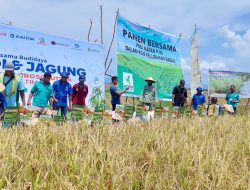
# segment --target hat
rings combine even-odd
[[[83,76],[79,76],[79,81],[81,82],[82,81],[86,81],[86,76],[82,75]]]
[[[199,87],[195,90],[202,92],[203,92],[203,88],[201,87]]]
[[[14,71],[14,64],[11,62],[7,62],[4,66],[4,70],[7,71]]]
[[[68,78],[69,76],[70,75],[66,72],[62,72],[60,75],[61,77],[65,77]]]
[[[1,82],[0,85],[0,92],[4,91],[5,87]]]
[[[154,84],[156,82],[152,77],[148,77],[145,81],[152,81]]]

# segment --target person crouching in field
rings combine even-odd
[[[129,88],[129,86],[124,89],[125,90],[119,91],[118,89],[118,85],[117,87],[118,82],[118,78],[117,76],[113,76],[111,80],[112,84],[111,82],[110,89],[111,99],[112,111],[115,111],[116,107],[117,104],[121,104],[120,98],[122,94],[126,92]]]
[[[225,98],[227,102],[227,104],[232,105],[234,112],[234,114],[236,114],[237,104],[238,103],[240,102],[240,97],[239,93],[236,92],[235,87],[234,85],[231,85],[229,91],[226,95],[226,98]]]
[[[195,90],[197,90],[197,93],[193,95],[191,103],[192,109],[196,115],[197,111],[197,109],[199,105],[200,105],[204,106],[202,107],[205,108],[205,104],[206,100],[205,96],[202,94],[203,90],[202,87],[199,87]]]
[[[70,83],[66,80],[69,78],[69,74],[67,72],[63,72],[59,75],[61,76],[61,80],[55,81],[52,86],[54,94],[54,98],[53,109],[56,110],[61,110],[61,116],[65,117],[66,119],[68,107],[68,99],[69,101],[69,110],[73,109],[72,108],[72,87]]]
[[[154,110],[153,112],[156,102],[156,94],[157,96],[156,87],[152,84],[156,82],[152,77],[150,77],[145,80],[147,83],[148,84],[144,86],[142,94],[142,100],[141,100],[143,104],[144,108],[144,109],[149,111],[148,114],[150,121],[154,116]]]
[[[207,110],[207,115],[210,116],[217,116],[221,114],[221,108],[222,108],[218,103],[218,101],[216,97],[212,97],[211,99],[211,103],[208,105]]]
[[[48,101],[50,104],[50,110],[53,110],[53,90],[51,84],[50,85],[51,74],[46,72],[44,75],[43,80],[39,81],[36,82],[33,86],[29,95],[28,101],[27,104],[29,107],[31,104],[31,100],[33,96],[33,107],[34,105],[33,113],[32,117],[33,119],[38,118],[42,115],[44,115],[48,114],[49,109],[48,108]]]

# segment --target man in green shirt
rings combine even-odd
[[[237,103],[241,102],[240,101],[240,97],[239,93],[236,92],[235,87],[236,86],[232,85],[231,84],[229,92],[227,93],[226,98],[227,104],[232,105],[232,106],[234,110],[234,114],[236,113],[237,105]]]
[[[45,73],[43,79],[43,80],[36,82],[33,86],[30,93],[27,105],[30,106],[32,97],[34,96],[33,101],[33,106],[34,106],[32,118],[39,118],[41,114],[42,115],[48,114],[48,101],[50,104],[50,110],[53,110],[53,91],[52,87],[50,83],[51,75],[50,73]]]
[[[152,111],[154,106],[155,106],[156,100],[156,87],[152,84],[156,82],[155,81],[152,77],[150,77],[145,80],[147,83],[147,85],[145,85],[142,93],[142,102],[144,106],[148,106],[149,107],[149,111]]]

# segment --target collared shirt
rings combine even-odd
[[[117,85],[115,85],[111,84],[110,87],[111,100],[111,104],[113,105],[120,104],[120,95],[117,94],[118,89]]]
[[[10,94],[12,87],[12,85],[14,81],[16,82],[15,89],[13,94],[9,96],[5,96],[7,104],[7,107],[16,107],[19,99],[19,91],[23,91],[25,88],[21,77],[17,76],[16,80],[12,79],[5,88],[6,94]],[[7,83],[11,77],[5,76],[4,77],[3,84]]]
[[[33,86],[30,92],[34,94],[33,103],[34,106],[45,107],[49,106],[48,105],[48,102],[51,96],[52,98],[53,96],[53,90],[51,85],[49,84],[51,83],[46,84],[45,85],[43,81],[37,81]]]
[[[240,97],[239,93],[235,92],[231,93],[233,92],[228,92],[226,96],[226,98],[227,104],[232,105],[235,109],[237,107],[237,103],[233,102],[231,102],[231,100],[234,101],[238,101],[239,102],[240,101]]]
[[[84,85],[81,89],[79,85],[80,84],[75,84],[73,87],[73,105],[87,106],[86,105],[85,100],[88,94],[88,86],[84,84]]]
[[[202,94],[194,94],[192,98],[192,103],[193,101],[192,106],[194,110],[197,110],[198,106],[199,105],[200,105],[206,102],[205,96]]]
[[[68,82],[67,81],[64,83],[60,80],[54,82],[52,88],[53,88],[54,96],[58,101],[59,102],[55,102],[55,105],[58,106],[67,106],[67,101],[68,103],[67,99],[68,95],[72,95],[73,93],[71,84]]]
[[[145,103],[149,103],[149,104],[157,102],[156,101],[156,90],[155,86],[152,85],[152,86],[147,85],[145,86],[144,87],[142,95],[142,102]]]

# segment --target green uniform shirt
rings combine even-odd
[[[49,106],[48,105],[48,102],[50,97],[53,97],[53,90],[51,85],[49,84],[44,84],[43,81],[40,81],[35,83],[30,92],[34,94],[33,103],[34,106],[45,107]]]
[[[231,102],[231,100],[236,101],[238,101],[239,103],[240,99],[240,95],[236,92],[232,92],[234,93],[229,92],[228,94],[227,92],[226,98],[227,104],[229,104],[233,106],[235,109],[237,107],[237,103],[233,102]]]
[[[156,102],[156,90],[155,86],[151,85],[153,86],[149,86],[148,85],[144,86],[144,87],[142,95],[142,102],[144,103],[151,104]]]

